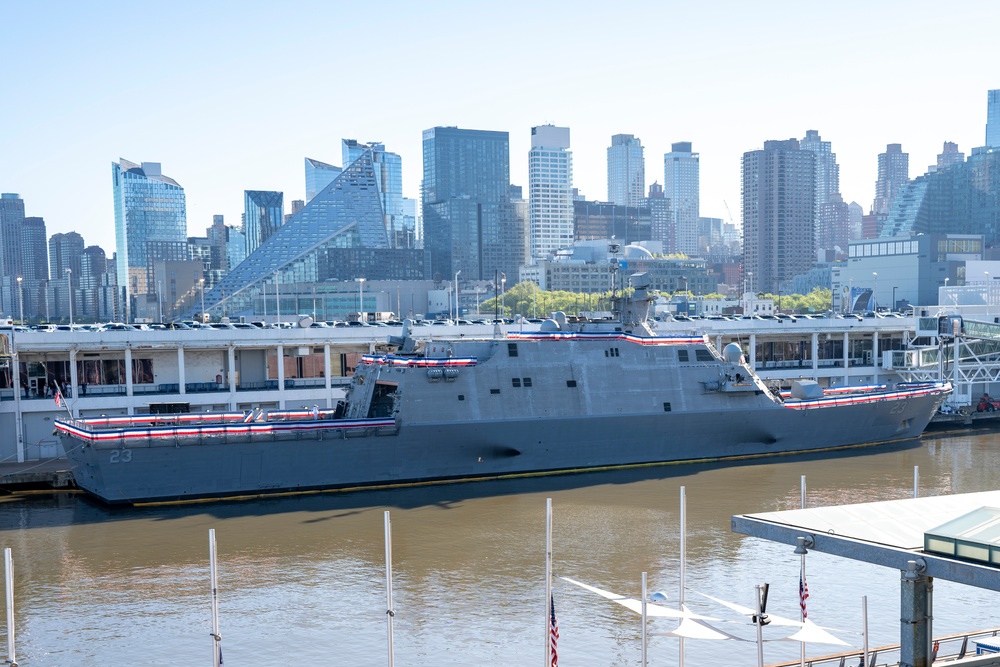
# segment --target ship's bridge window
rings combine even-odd
[[[680,349],[677,351],[678,357],[678,362],[688,362],[689,360],[688,355],[688,351],[685,349]]]
[[[515,343],[508,343],[508,353],[509,357],[517,357],[518,353],[517,344]]]
[[[605,350],[605,357],[620,357],[619,348],[614,347],[607,350]]]
[[[701,361],[708,362],[716,360],[711,353],[711,352],[706,349],[702,348],[696,348],[695,352],[697,361]]]

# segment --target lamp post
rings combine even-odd
[[[461,273],[461,270],[458,270],[455,274],[454,280],[455,302],[455,308],[453,321],[457,321],[459,313],[459,307],[458,284],[458,278]]]
[[[877,312],[877,272],[872,273],[874,280],[872,300],[872,308],[873,312]]]
[[[274,271],[275,283],[276,312],[276,326],[280,326],[280,294],[279,271]]]
[[[163,323],[162,304],[162,283],[158,279],[157,284],[157,292],[158,314],[158,321]]]
[[[205,303],[204,296],[205,298],[204,285],[205,281],[202,277],[199,281],[199,285],[201,300],[201,312],[199,318],[199,324],[203,324],[205,317]]]
[[[17,280],[19,291],[19,302],[20,318],[20,322],[22,326],[24,325],[23,304],[23,277],[18,275]]]
[[[501,319],[505,319],[505,289],[506,277],[505,273],[501,272]]]
[[[892,308],[893,311],[898,310],[896,298],[896,294],[897,286],[893,286],[892,291],[893,289],[892,295],[893,293]]]
[[[476,301],[476,311],[477,317],[480,313],[480,297],[479,299],[480,289],[478,283],[475,287]]]
[[[357,309],[358,317],[358,321],[362,321],[363,301],[363,283],[365,282],[365,278],[356,278],[355,281],[359,283],[358,311]]]
[[[69,323],[72,330],[73,325],[73,301],[72,278],[72,272],[71,268],[66,268],[65,271],[67,275],[67,282],[69,302]]]

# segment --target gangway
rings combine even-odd
[[[897,372],[906,382],[951,381],[954,389],[947,402],[954,407],[972,405],[974,395],[988,391],[989,384],[1000,382],[1000,323],[968,320],[958,316],[942,316],[933,318],[918,318],[918,340],[922,338],[933,340],[932,344],[912,346],[905,350],[887,351],[883,357],[883,368]]]

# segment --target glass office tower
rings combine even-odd
[[[185,191],[175,180],[162,174],[160,163],[144,162],[139,165],[123,159],[112,164],[113,189],[116,232],[117,272],[119,288],[124,290],[128,298],[150,292],[153,263],[159,260],[187,259],[187,232]]]
[[[246,242],[246,255],[250,254],[273,234],[283,224],[283,193],[276,191],[256,191],[246,190],[245,196],[244,231]]]

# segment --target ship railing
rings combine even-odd
[[[948,635],[937,638],[933,641],[931,663],[940,664],[961,660],[971,656],[998,652],[993,650],[1000,638],[1000,628],[989,629]],[[855,650],[805,659],[806,667],[862,667],[864,663],[864,654],[862,650]],[[893,644],[870,649],[868,667],[896,667],[900,665],[900,644]],[[767,667],[795,667],[801,664],[799,659],[792,661],[771,664]]]

